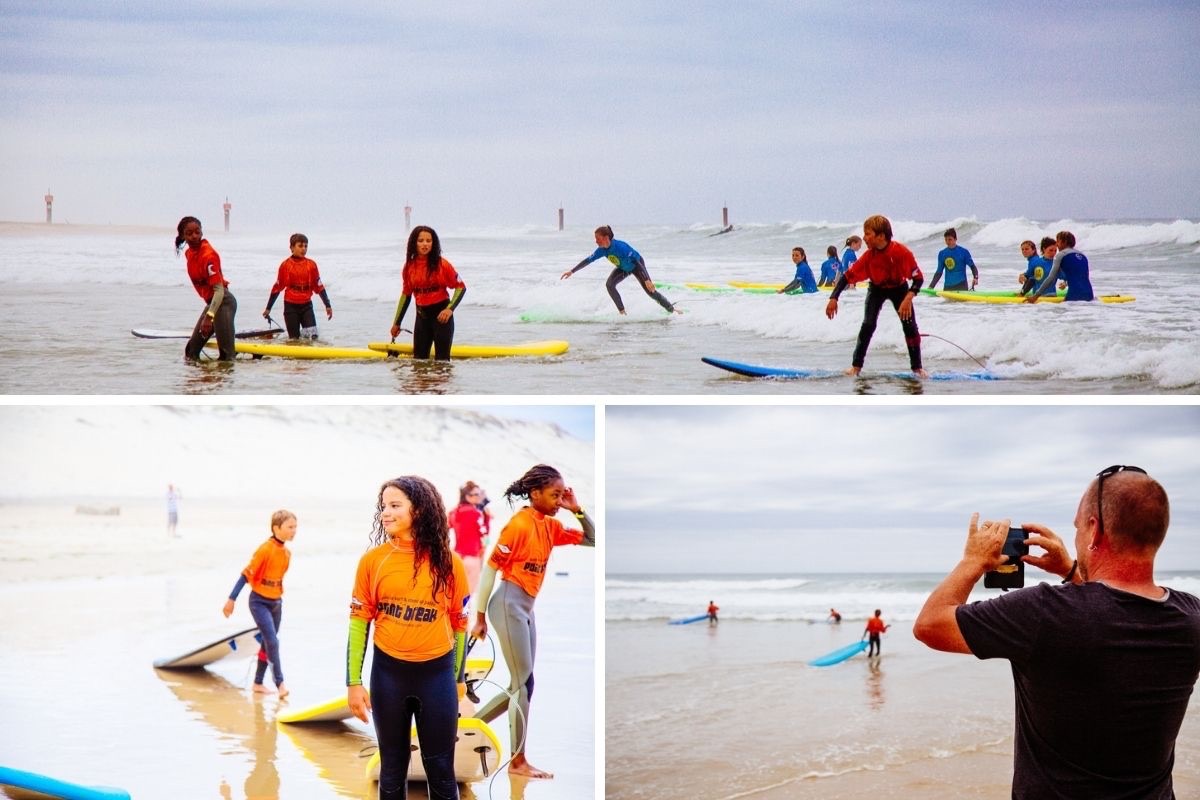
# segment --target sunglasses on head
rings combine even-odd
[[[1102,492],[1104,480],[1109,477],[1123,471],[1129,471],[1144,474],[1148,474],[1146,470],[1136,466],[1124,465],[1113,465],[1097,473],[1098,481],[1097,501],[1098,511],[1098,529],[1104,533],[1103,517]]]

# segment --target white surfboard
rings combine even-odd
[[[461,717],[458,722],[458,733],[455,747],[454,768],[456,779],[459,783],[469,783],[485,779],[495,773],[500,761],[500,742],[488,724],[481,720],[471,717]],[[420,754],[420,744],[414,726],[411,736],[411,751],[408,776],[409,780],[423,781],[427,780]],[[378,782],[380,769],[380,757],[377,751],[366,765],[366,776],[369,781]]]
[[[163,669],[192,669],[201,668],[225,658],[238,658],[256,654],[260,646],[258,630],[256,626],[222,638],[179,656],[155,661],[153,667]]]
[[[130,329],[132,335],[139,338],[156,339],[190,339],[192,331],[145,328]],[[285,332],[283,328],[275,327],[239,331],[235,333],[235,338],[269,338]]]

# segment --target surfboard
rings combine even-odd
[[[976,290],[966,292],[950,292],[953,293],[962,293],[969,294],[979,297],[1021,297],[1018,291],[998,290]],[[949,290],[937,289],[933,289],[925,287],[920,290],[920,294],[928,296],[944,296]],[[1065,291],[1061,291],[1056,294],[1061,297],[1065,296]]]
[[[454,769],[457,782],[469,783],[485,779],[494,773],[500,761],[500,742],[488,724],[481,720],[471,717],[460,717],[458,721],[458,731],[454,757]],[[426,777],[420,753],[420,745],[414,724],[411,735],[411,749],[408,779],[424,781]],[[380,757],[377,751],[366,765],[366,776],[369,781],[377,782],[379,778]]]
[[[679,625],[688,624],[707,619],[708,617],[708,613],[698,615],[669,621],[668,624],[675,625]]]
[[[344,691],[340,695],[323,703],[302,709],[277,715],[275,721],[286,724],[325,723],[343,721],[354,717],[349,708],[346,695]],[[474,681],[482,680],[492,668],[493,663],[492,659],[467,659],[465,675],[468,685]]]
[[[789,368],[784,368],[754,365],[709,357],[701,357],[702,361],[710,365],[742,376],[759,378],[800,379],[824,379],[847,377],[842,370]],[[931,373],[926,380],[937,381],[979,381],[1002,380],[997,376],[988,372],[970,372],[940,371]],[[909,371],[880,371],[860,374],[858,379],[881,378],[912,380],[922,380]]]
[[[970,302],[994,304],[1025,304],[1028,298],[1013,295],[1003,296],[994,296],[976,292],[953,292],[941,291],[938,296],[948,300],[964,302]],[[1096,300],[1108,304],[1116,304],[1133,302],[1135,297],[1129,295],[1112,294],[1108,295],[1097,295]],[[1035,305],[1046,303],[1060,303],[1065,302],[1065,294],[1060,295],[1040,297]]]
[[[72,783],[41,774],[0,766],[0,787],[9,787],[38,793],[37,797],[56,798],[63,800],[130,800],[130,793],[118,788],[94,786],[88,786]]]
[[[235,343],[235,353],[263,357],[263,356],[306,360],[357,359],[378,360],[386,358],[388,354],[364,348],[351,348],[337,347],[320,344],[289,344],[257,343],[239,341]],[[218,346],[216,340],[210,340],[206,346],[214,349]]]
[[[161,669],[194,669],[201,668],[227,657],[241,657],[256,654],[259,647],[259,635],[257,627],[251,627],[230,636],[222,638],[179,656],[157,660],[152,666]]]
[[[743,281],[728,281],[728,285],[753,293],[763,293],[771,291],[777,291],[787,285],[783,283],[759,283]],[[832,291],[833,286],[829,285],[823,286],[818,285],[818,289],[822,291]],[[805,294],[799,290],[795,290],[787,294]],[[847,289],[853,288],[848,285]]]
[[[568,350],[569,342],[561,340],[545,340],[509,345],[451,344],[451,358],[477,358],[560,355]],[[375,342],[367,344],[370,350],[389,354],[411,356],[413,349],[412,342]]]
[[[858,641],[821,656],[809,662],[809,665],[818,667],[829,666],[842,662],[863,651],[868,648],[868,642],[864,641]]]
[[[192,331],[165,330],[146,328],[131,329],[131,334],[136,337],[151,339],[188,339],[192,336]],[[272,327],[268,328],[238,331],[234,334],[236,338],[268,338],[285,332],[285,328]]]

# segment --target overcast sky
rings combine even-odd
[[[0,19],[0,220],[40,221],[46,189],[53,193],[56,222],[166,225],[192,213],[214,227],[229,196],[235,230],[402,227],[404,204],[414,206],[414,220],[439,227],[553,225],[561,203],[569,225],[717,222],[726,203],[734,223],[791,220],[853,222],[880,211],[895,219],[1200,217],[1200,80],[1200,7],[1192,0],[1148,2],[762,2],[462,2],[452,3],[292,0],[224,0],[177,5],[139,0],[117,3],[4,0]]]
[[[1162,569],[1200,569],[1200,406],[949,406],[924,407],[730,406],[608,406],[605,421],[606,569],[609,574],[633,572],[731,573],[762,572],[948,571],[960,558],[970,516],[1045,524],[1065,538],[1074,554],[1072,521],[1080,498],[1094,474],[1114,463],[1142,466],[1165,487],[1171,502],[1171,525],[1157,564]]]

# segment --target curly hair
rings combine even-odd
[[[441,495],[429,481],[422,477],[409,475],[395,478],[385,482],[380,488],[376,506],[371,541],[376,545],[380,545],[389,538],[382,525],[383,493],[386,488],[391,487],[398,489],[406,495],[412,507],[412,531],[414,542],[414,583],[416,578],[416,572],[424,562],[428,562],[434,583],[432,596],[435,600],[440,592],[449,592],[453,585],[453,566],[449,535],[448,517]]]
[[[193,216],[184,216],[179,222],[177,226],[177,236],[175,240],[175,248],[178,252],[182,247],[185,241],[183,235],[183,231],[186,226],[191,223],[195,223],[202,228],[202,225],[199,219]]]
[[[504,495],[508,500],[511,507],[514,498],[529,498],[532,491],[549,485],[558,480],[562,480],[562,474],[553,467],[543,464],[539,464],[530,468],[525,474],[506,489]]]

